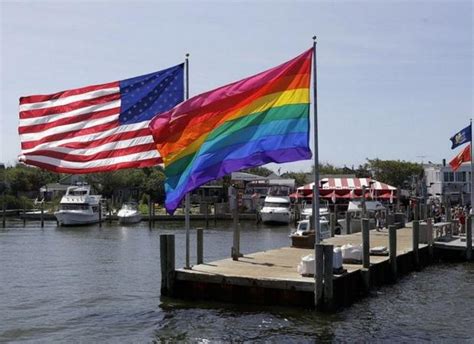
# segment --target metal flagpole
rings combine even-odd
[[[185,198],[185,221],[186,237],[185,241],[186,245],[186,254],[185,269],[191,269],[190,262],[190,197],[189,193],[186,193]],[[185,69],[186,73],[185,76],[186,81],[185,82],[185,100],[189,100],[189,54],[187,52],[185,60]]]
[[[470,183],[471,186],[470,191],[471,195],[470,200],[471,211],[470,212],[471,220],[474,220],[473,218],[474,212],[473,213],[474,201],[474,182],[473,184],[474,179],[474,175],[473,154],[473,137],[472,130],[473,132],[472,123],[472,119],[470,119],[470,126],[471,132],[470,143],[471,165],[470,163],[471,168],[471,172]],[[471,221],[471,227],[474,223],[474,221]]]
[[[320,221],[320,217],[319,210],[320,206],[319,187],[319,168],[318,145],[318,136],[317,105],[317,73],[316,66],[317,68],[316,57],[316,36],[313,36],[313,94],[314,116],[314,150],[313,154],[314,156],[314,167],[313,171],[314,175],[313,196],[312,208],[313,228],[315,228],[315,243],[318,244],[321,242]]]

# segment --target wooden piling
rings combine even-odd
[[[209,205],[206,201],[205,204],[205,225],[207,229],[209,226]]]
[[[432,218],[428,218],[426,221],[427,225],[428,237],[428,252],[430,264],[433,260],[434,254],[434,244],[433,229]]]
[[[418,199],[417,201],[414,208],[414,220],[417,220],[418,221],[420,217],[420,205]]]
[[[351,214],[348,212],[347,211],[345,215],[346,227],[346,234],[351,234]]]
[[[6,226],[6,202],[5,191],[3,191],[2,200],[2,223],[4,229]],[[5,188],[6,186],[4,185],[3,187]]]
[[[389,229],[389,258],[390,266],[392,281],[396,281],[397,277],[397,230],[395,226],[394,225],[390,225],[388,229]]]
[[[315,288],[314,292],[315,298],[314,300],[316,309],[321,309],[323,304],[323,289],[324,255],[324,244],[315,244]]]
[[[152,209],[152,214],[151,221],[152,227],[154,226],[155,212],[155,203],[153,202],[151,203]]]
[[[40,218],[41,228],[44,228],[44,202],[41,202],[41,214]]]
[[[218,203],[214,202],[214,226],[217,226],[217,204]]]
[[[160,236],[160,254],[161,276],[161,294],[167,296],[171,296],[173,293],[174,282],[175,276],[175,236],[171,234],[164,234]]]
[[[203,228],[197,228],[196,238],[197,242],[197,264],[202,264],[203,262]]]
[[[239,218],[238,205],[239,201],[238,192],[236,188],[233,188],[232,196],[233,200],[232,216],[233,220],[233,230],[234,228],[233,237],[233,241],[232,252],[231,252],[233,261],[234,260],[238,260],[239,256],[241,256],[240,251],[240,235]]]
[[[99,227],[102,227],[102,205],[99,201],[99,206],[98,204],[99,208],[98,210],[99,212]]]
[[[467,260],[471,260],[472,258],[472,215],[470,215],[467,220],[466,235],[466,258]]]
[[[333,308],[334,303],[333,282],[333,255],[334,245],[323,245],[324,266],[324,270],[323,274],[324,286],[323,296],[324,302],[324,309],[330,312]]]
[[[334,237],[335,235],[336,221],[336,214],[334,213],[330,213],[330,223],[331,237]]]
[[[394,214],[393,212],[389,211],[386,216],[386,220],[387,226],[394,225],[395,221]]]
[[[413,258],[414,262],[414,266],[416,270],[420,270],[419,250],[419,240],[420,232],[419,221],[414,220],[412,226],[412,232],[413,230],[412,238]]]
[[[151,195],[149,195],[148,204],[148,216],[149,228],[152,228],[152,206]]]
[[[106,211],[108,215],[109,223],[110,225],[112,222],[112,205],[111,207],[110,202],[107,198],[106,203]]]
[[[361,268],[361,273],[363,285],[364,293],[367,294],[369,293],[370,289],[370,269],[368,268]]]
[[[369,219],[365,218],[363,218],[362,220],[361,218],[362,236],[362,247],[363,253],[362,257],[363,267],[368,269],[370,266],[370,249],[369,228]]]

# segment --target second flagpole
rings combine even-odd
[[[318,113],[317,108],[317,73],[316,69],[317,65],[316,60],[316,35],[313,38],[313,94],[314,116],[314,131],[313,135],[314,141],[314,164],[313,175],[314,179],[313,192],[312,211],[313,216],[313,224],[315,231],[315,243],[319,244],[321,240],[320,224],[319,217],[320,200],[319,197],[319,170],[318,137],[318,124],[317,117]]]
[[[190,204],[190,194],[186,192],[185,199],[185,223],[186,237],[185,241],[186,245],[186,250],[185,269],[191,269],[190,262]],[[189,53],[187,53],[185,59],[185,94],[184,96],[185,100],[189,100]]]

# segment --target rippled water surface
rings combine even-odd
[[[189,302],[160,298],[159,234],[172,233],[176,235],[177,266],[183,266],[185,234],[182,223],[158,223],[150,230],[147,223],[126,227],[108,224],[78,228],[57,228],[54,222],[47,222],[44,229],[40,229],[37,222],[29,222],[24,228],[22,222],[10,221],[7,229],[0,229],[0,342],[18,341],[29,342],[159,342],[163,341],[212,342],[246,341],[254,342],[375,341],[398,342],[425,341],[458,342],[474,342],[474,263],[436,265],[406,276],[396,285],[384,287],[374,291],[373,295],[334,315],[323,315],[310,310],[266,307],[239,306],[217,303]],[[266,227],[244,222],[241,237],[241,250],[247,253],[289,245],[289,227]],[[220,223],[205,230],[205,260],[209,261],[229,257],[232,238],[230,223]],[[191,238],[191,261],[195,261],[193,232]],[[203,223],[192,224],[203,227]]]

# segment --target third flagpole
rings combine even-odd
[[[474,182],[473,184],[474,176],[473,153],[473,137],[472,130],[473,132],[472,123],[472,119],[470,119],[470,129],[471,133],[470,142],[470,153],[471,163],[470,165],[471,169],[470,184],[470,203],[471,209],[470,213],[471,221],[471,227],[474,223],[473,214],[474,198]]]
[[[186,254],[185,269],[191,269],[190,262],[190,206],[190,194],[186,192],[185,199],[185,219],[186,241],[185,239],[186,245]],[[186,54],[185,63],[185,100],[189,100],[189,53]]]
[[[318,124],[317,117],[318,113],[317,108],[317,76],[316,49],[316,35],[313,38],[313,94],[314,116],[314,137],[314,153],[313,151],[314,159],[314,167],[313,171],[314,175],[313,196],[312,208],[313,220],[313,225],[315,229],[315,243],[319,244],[321,240],[320,224],[319,217],[320,200],[319,195],[319,171],[318,136]]]

